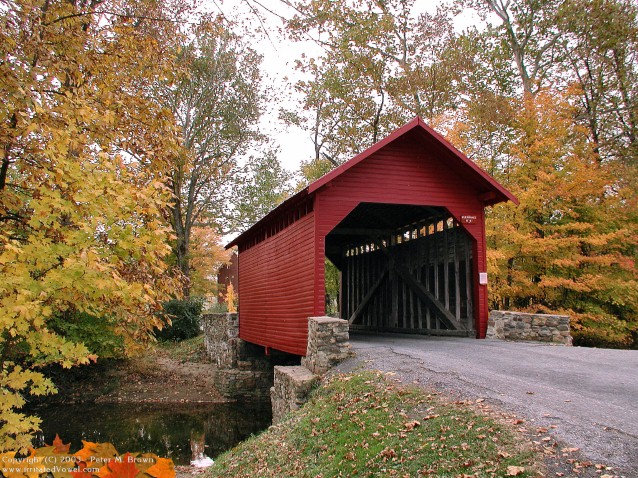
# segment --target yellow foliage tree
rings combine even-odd
[[[230,313],[236,313],[237,311],[236,303],[238,298],[234,290],[234,286],[232,284],[228,284],[226,292],[226,299],[227,311]]]
[[[501,178],[520,201],[520,205],[507,204],[494,208],[488,216],[487,225],[489,267],[493,276],[490,293],[494,307],[549,311],[563,310],[573,315],[576,338],[584,344],[631,346],[638,331],[638,271],[635,260],[638,243],[638,225],[631,207],[634,195],[622,185],[627,182],[617,176],[617,166],[602,161],[588,141],[586,131],[574,123],[570,96],[545,90],[526,100],[511,125],[517,136],[508,149],[509,167]]]
[[[161,3],[142,0],[130,1],[2,0],[0,30],[0,302],[0,450],[25,448],[30,442],[29,433],[36,429],[39,421],[18,412],[29,396],[55,392],[54,386],[38,369],[51,363],[69,367],[95,359],[82,343],[74,343],[53,332],[47,323],[59,312],[83,312],[107,319],[130,345],[146,338],[155,326],[162,326],[154,312],[179,287],[165,263],[170,235],[164,215],[172,196],[164,184],[168,167],[178,145],[173,115],[151,98],[156,86],[171,80],[174,47],[166,41],[177,38],[173,22],[168,22]]]

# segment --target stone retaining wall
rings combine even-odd
[[[218,368],[226,369],[235,367],[242,341],[238,337],[239,329],[238,314],[234,313],[217,313],[215,314],[204,314],[201,318],[201,324],[204,334],[204,341],[207,352],[212,362],[216,364]]]
[[[313,374],[304,366],[275,366],[274,371],[274,384],[271,389],[272,415],[273,424],[277,424],[287,413],[299,409],[307,400],[308,395],[314,385],[318,381],[318,376]]]
[[[572,345],[572,339],[570,333],[570,321],[569,316],[563,315],[537,314],[526,313],[510,311],[491,311],[488,321],[487,338],[492,338],[508,340],[523,340],[547,342],[568,345]]]
[[[204,314],[201,321],[205,337],[205,346],[210,358],[217,366],[214,378],[215,386],[225,398],[237,400],[267,400],[273,381],[273,367],[269,358],[265,356],[263,348],[246,342],[239,338],[239,321],[236,313]]]

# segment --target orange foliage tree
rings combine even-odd
[[[225,250],[220,241],[219,235],[211,228],[207,227],[193,227],[191,231],[190,244],[190,267],[191,271],[190,280],[190,285],[191,293],[196,296],[216,299],[217,273],[222,264],[227,263],[230,259],[230,251]]]
[[[618,175],[619,165],[602,161],[587,140],[587,132],[575,124],[569,96],[549,91],[544,91],[525,101],[511,123],[517,137],[508,148],[508,168],[499,172],[500,178],[520,200],[520,206],[509,204],[496,207],[488,213],[487,226],[489,268],[492,274],[491,293],[492,306],[496,308],[513,308],[532,311],[565,311],[573,316],[573,332],[578,343],[626,347],[634,343],[638,330],[638,271],[635,260],[638,243],[638,224],[630,202],[635,201],[625,180]]]

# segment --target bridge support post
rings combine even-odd
[[[276,366],[274,374],[274,384],[271,390],[271,398],[273,414],[273,424],[279,423],[286,414],[299,408],[307,401],[309,393],[322,375],[338,363],[353,355],[349,341],[349,326],[348,321],[330,317],[309,317],[308,322],[308,340],[306,357],[302,358],[300,366]]]
[[[219,392],[226,398],[236,400],[260,401],[268,398],[270,388],[273,383],[273,366],[270,359],[264,355],[264,348],[244,341],[239,338],[239,321],[236,313],[220,313],[218,314],[207,314],[202,317],[202,326],[204,330],[206,349],[212,361],[217,367],[214,378],[215,385]]]
[[[306,357],[302,358],[301,364],[311,371],[312,373],[320,375],[325,373],[334,366],[352,355],[352,351],[349,341],[349,324],[347,320],[329,317],[309,317],[308,322],[308,337]]]

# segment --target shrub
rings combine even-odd
[[[97,317],[87,313],[81,312],[68,311],[59,314],[52,319],[50,326],[52,330],[74,343],[81,343],[85,345],[89,352],[96,355],[101,358],[120,358],[126,356],[125,342],[123,337],[115,333],[114,326],[114,321],[105,317]]]
[[[164,304],[163,312],[165,319],[170,319],[171,324],[156,332],[156,337],[161,340],[168,340],[179,341],[191,338],[197,336],[200,332],[200,319],[204,303],[204,299],[197,297],[192,297],[184,300],[172,300]]]
[[[598,314],[574,314],[572,317],[572,328],[571,332],[573,339],[573,344],[577,346],[626,349],[635,348],[638,346],[635,341],[636,332],[635,325],[610,315]]]

